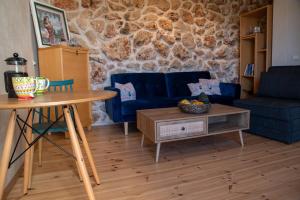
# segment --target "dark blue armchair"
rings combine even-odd
[[[279,67],[271,67],[268,72],[263,72],[261,76],[260,84],[257,96],[251,98],[234,101],[234,105],[251,110],[250,128],[249,132],[258,135],[290,144],[297,141],[300,141],[300,72],[300,66],[281,66]]]

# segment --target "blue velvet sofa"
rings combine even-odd
[[[186,98],[187,99],[197,98],[191,96],[191,93],[187,85],[189,83],[197,83],[199,78],[206,79],[210,79],[211,77],[209,71],[199,71],[195,72],[190,72],[160,73],[131,73],[115,74],[111,76],[111,87],[105,87],[105,90],[117,91],[117,96],[112,99],[105,101],[106,110],[110,118],[115,122],[124,122],[126,135],[127,133],[128,122],[134,122],[136,119],[136,110],[143,109],[170,107],[176,106],[179,100]],[[217,95],[209,96],[210,101],[213,103],[219,103],[232,105],[234,99],[240,99],[240,85],[231,83],[221,83],[220,87],[222,95]],[[132,83],[136,91],[136,100],[121,102],[120,93],[119,89],[115,88],[115,83],[119,83],[124,84],[130,82]]]
[[[251,110],[250,133],[262,136],[289,144],[300,140],[300,66],[282,66],[278,67],[271,67],[268,71],[261,74],[261,80],[257,96],[251,98],[234,101],[234,105],[243,108]]]

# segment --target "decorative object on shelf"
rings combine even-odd
[[[15,71],[11,70],[7,71],[4,72],[5,88],[7,93],[8,93],[8,98],[17,98],[17,96],[13,87],[12,80],[13,77],[27,77],[28,75],[25,71],[25,66],[26,68],[27,61],[25,58],[19,57],[18,53],[14,53],[12,58],[11,56],[4,61],[6,62],[8,66],[13,66],[15,67]],[[21,70],[20,68],[21,66]]]
[[[261,31],[261,27],[259,26],[255,26],[253,29],[253,33],[260,33]]]
[[[181,100],[178,104],[179,109],[183,112],[188,113],[195,114],[199,114],[208,112],[211,106],[211,105],[207,96],[205,93],[201,93],[198,98],[198,100],[192,100],[190,101],[186,99]]]
[[[246,68],[245,66],[244,76],[248,76],[249,77],[254,76],[254,64],[247,64]]]
[[[34,95],[37,90],[37,79],[34,77],[12,77],[13,89],[14,87],[15,92],[20,100],[25,100],[34,98]]]
[[[48,78],[40,77],[36,77],[36,82],[37,86],[36,86],[37,88],[35,94],[37,95],[41,95],[45,92],[46,92],[50,85],[50,82]]]
[[[41,3],[35,0],[31,0],[30,4],[31,6],[31,12],[33,20],[38,46],[39,48],[48,47],[46,46],[57,45],[69,41],[69,33],[64,10],[51,6],[47,4]]]

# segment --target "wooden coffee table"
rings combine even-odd
[[[242,148],[244,145],[242,131],[243,130],[249,129],[249,125],[250,111],[248,110],[235,107],[217,104],[213,104],[209,112],[204,114],[189,114],[181,112],[177,107],[140,110],[137,111],[137,128],[143,133],[141,144],[143,146],[145,136],[157,145],[156,152],[156,161],[158,163],[161,144],[162,143],[175,141],[214,135],[238,131]]]

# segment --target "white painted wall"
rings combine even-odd
[[[5,94],[3,72],[7,70],[12,69],[7,67],[4,61],[6,58],[12,56],[13,52],[18,52],[20,55],[28,60],[28,72],[32,75],[34,71],[32,64],[34,56],[33,55],[33,40],[31,24],[31,19],[29,7],[29,0],[0,0],[0,66],[0,94]],[[3,142],[5,137],[7,123],[8,121],[9,111],[0,111],[0,155],[2,155]],[[12,166],[9,172],[6,182],[10,181],[12,177],[23,163],[19,161],[14,165]],[[20,149],[17,150],[20,152]]]
[[[273,21],[273,45],[272,64],[273,66],[290,65],[300,65],[300,0],[274,0]]]

